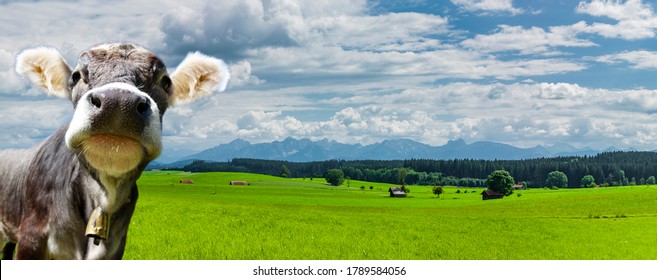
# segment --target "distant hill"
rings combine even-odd
[[[346,144],[328,140],[312,141],[308,139],[295,139],[290,137],[281,141],[253,144],[242,139],[238,139],[226,144],[222,144],[212,148],[174,160],[172,164],[151,163],[150,168],[180,167],[190,163],[195,160],[226,162],[234,158],[246,158],[300,162],[322,161],[334,159],[355,160],[377,160],[420,159],[453,159],[516,160],[546,157],[569,156],[591,156],[606,151],[618,150],[613,147],[605,150],[596,150],[589,148],[579,149],[567,144],[558,144],[548,147],[538,146],[530,148],[520,148],[505,144],[486,141],[475,142],[470,144],[461,139],[450,141],[446,144],[441,146],[432,146],[406,139],[387,140],[369,145],[353,144]]]

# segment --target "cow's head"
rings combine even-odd
[[[221,60],[196,53],[189,53],[170,77],[163,62],[151,52],[141,47],[130,44],[115,43],[99,45],[82,53],[75,68],[72,70],[57,50],[50,48],[36,48],[23,51],[17,58],[16,71],[51,95],[72,100],[75,110],[74,115],[65,136],[67,146],[76,153],[93,168],[110,176],[119,176],[158,157],[162,148],[161,142],[162,116],[169,105],[191,101],[212,92],[217,88],[220,92],[225,89],[229,78],[227,66]]]

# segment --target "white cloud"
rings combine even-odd
[[[234,87],[239,87],[245,85],[259,85],[265,83],[265,81],[260,79],[256,76],[252,74],[252,69],[251,65],[248,61],[244,60],[230,65],[229,67],[231,75],[230,84],[231,88]]]
[[[283,116],[280,111],[267,112],[263,111],[249,111],[237,120],[237,129],[234,133],[237,137],[255,142],[263,142],[269,140],[280,140],[292,135],[299,137],[310,137],[313,133],[317,133],[317,124],[313,123],[304,123],[291,116]]]
[[[468,11],[481,12],[495,12],[497,13],[502,12],[514,14],[520,14],[525,12],[521,9],[513,7],[513,0],[451,0],[451,2],[460,7]]]
[[[594,0],[590,2],[580,2],[576,9],[578,13],[588,14],[593,16],[606,17],[617,21],[617,24],[599,23],[594,23],[586,28],[588,33],[595,33],[608,38],[619,38],[627,40],[634,40],[652,38],[656,37],[657,25],[657,17],[654,13],[652,6],[644,3],[640,0],[628,0],[624,2],[608,0]]]
[[[631,64],[631,68],[636,69],[657,69],[657,52],[651,51],[639,50],[641,51],[628,51],[620,53],[600,56],[596,57],[588,58],[599,62],[611,64],[615,64],[625,62]]]
[[[559,47],[587,47],[596,46],[596,44],[590,41],[577,38],[577,35],[587,26],[582,21],[573,25],[567,26],[560,26],[550,27],[548,32],[538,27],[533,27],[526,29],[520,26],[515,26],[501,25],[497,27],[501,30],[493,34],[487,35],[476,35],[474,38],[465,40],[461,43],[464,47],[479,50],[491,52],[506,51],[517,51],[521,54],[555,54],[555,49]]]
[[[242,57],[244,50],[266,46],[288,46],[296,44],[288,31],[288,27],[285,23],[270,17],[269,11],[265,9],[262,2],[258,0],[243,1],[239,0],[208,2],[202,6],[180,6],[176,9],[171,11],[162,19],[160,28],[164,35],[164,41],[168,52],[183,53],[195,50],[220,52],[229,57]]]
[[[392,13],[376,16],[336,16],[306,19],[310,33],[320,33],[324,45],[340,46],[344,48],[364,50],[408,50],[408,44],[420,48],[413,51],[420,51],[431,49],[440,48],[440,41],[428,39],[427,35],[443,34],[448,32],[448,19],[435,15],[415,13]],[[316,42],[307,42],[311,44]]]
[[[25,84],[15,72],[14,70],[15,58],[15,54],[9,51],[0,48],[0,95],[4,94],[17,95],[22,94],[26,89]]]
[[[590,2],[581,1],[577,7],[577,12],[589,14],[595,16],[603,16],[618,20],[630,20],[640,18],[650,18],[654,16],[652,6],[642,3],[642,0],[628,0],[624,2],[615,0],[593,0]]]
[[[264,122],[269,122],[282,114],[280,111],[273,112],[255,111],[250,111],[241,117],[237,120],[237,124],[239,129],[250,129],[262,127]]]

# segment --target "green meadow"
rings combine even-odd
[[[129,232],[125,259],[246,260],[272,259],[279,260],[382,260],[395,259],[426,260],[479,260],[504,259],[555,260],[657,259],[657,186],[644,186],[586,189],[533,189],[517,191],[504,199],[482,201],[479,189],[447,187],[439,198],[432,194],[430,187],[410,186],[409,198],[389,198],[387,189],[392,185],[357,181],[346,182],[340,187],[329,186],[324,179],[289,179],[245,173],[190,173],[161,171],[144,173],[138,182],[140,196]],[[230,186],[230,180],[247,180],[249,186]],[[183,179],[192,179],[194,184],[180,184]]]

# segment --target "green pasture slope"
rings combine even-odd
[[[140,196],[129,233],[125,259],[178,259],[229,260],[278,259],[287,260],[380,259],[464,259],[473,260],[506,259],[555,259],[559,260],[586,259],[657,259],[657,186],[644,186],[590,189],[532,190],[518,191],[505,199],[481,201],[481,189],[447,188],[441,198],[436,198],[428,187],[411,186],[410,198],[388,198],[387,184],[352,181],[349,186],[331,187],[322,179],[288,179],[244,173],[213,173],[145,172],[139,181]],[[229,186],[230,180],[247,180],[251,186]],[[194,184],[179,184],[181,179],[192,179]]]

